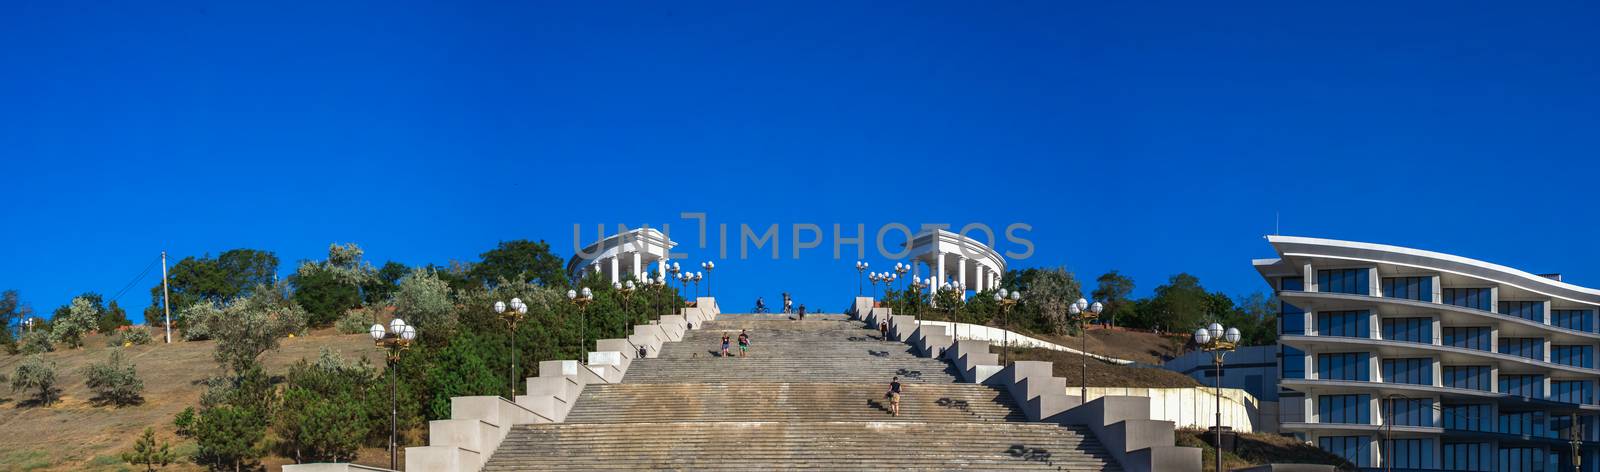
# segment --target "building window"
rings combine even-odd
[[[1291,346],[1284,345],[1280,345],[1282,372],[1282,378],[1289,379],[1305,379],[1305,360],[1306,354],[1301,350]]]
[[[1487,327],[1446,327],[1441,329],[1444,345],[1455,347],[1485,351],[1491,351],[1491,330]]]
[[[1499,415],[1498,432],[1503,434],[1526,435],[1544,438],[1547,434],[1545,419],[1545,413],[1541,411],[1527,411],[1525,412],[1504,412]]]
[[[1543,398],[1543,376],[1535,374],[1522,374],[1518,375],[1508,374],[1500,374],[1499,379],[1499,392],[1507,395],[1531,398]]]
[[[1367,436],[1324,436],[1319,439],[1319,447],[1324,450],[1347,460],[1359,467],[1366,467],[1370,462],[1370,442]]]
[[[1445,429],[1490,432],[1494,421],[1490,404],[1461,404],[1459,405],[1443,405],[1441,412],[1441,420]]]
[[[1489,366],[1446,366],[1442,368],[1443,386],[1447,387],[1487,391],[1491,390],[1490,371]]]
[[[1370,269],[1362,268],[1354,269],[1318,270],[1318,291],[1322,292],[1366,295],[1370,293],[1369,277]]]
[[[1503,354],[1508,354],[1521,357],[1542,361],[1544,360],[1544,340],[1541,338],[1500,338],[1499,347],[1499,352]]]
[[[1318,397],[1319,423],[1370,424],[1370,396],[1363,394],[1349,394],[1345,395],[1323,395]]]
[[[1444,303],[1452,305],[1476,309],[1484,311],[1492,311],[1491,298],[1492,290],[1488,288],[1444,288],[1443,293]]]
[[[1383,382],[1390,383],[1398,383],[1428,385],[1432,385],[1432,360],[1427,358],[1405,358],[1401,359],[1382,359],[1382,368]]]
[[[1389,460],[1391,467],[1405,469],[1432,469],[1433,439],[1394,439],[1390,441],[1391,452]]]
[[[1530,447],[1499,448],[1497,472],[1545,472],[1546,455],[1543,449]]]
[[[1544,322],[1544,302],[1540,301],[1501,301],[1499,304],[1499,313],[1542,323]]]
[[[1551,309],[1551,324],[1559,327],[1586,332],[1595,332],[1594,325],[1594,310],[1583,310]]]
[[[1550,361],[1554,363],[1578,367],[1589,368],[1593,368],[1594,364],[1594,352],[1592,346],[1584,345],[1551,345]]]
[[[1489,443],[1444,443],[1441,447],[1441,455],[1443,459],[1443,469],[1457,471],[1487,472],[1492,470],[1493,462],[1491,458],[1491,448]]]
[[[1370,337],[1369,323],[1370,313],[1364,309],[1359,311],[1344,311],[1322,312],[1316,313],[1318,335],[1323,336],[1358,337]]]
[[[1385,318],[1381,320],[1383,337],[1387,340],[1432,344],[1432,322],[1430,318],[1419,317],[1417,318]]]
[[[1592,404],[1592,382],[1584,380],[1551,380],[1551,400],[1577,404]]]
[[[1366,353],[1326,353],[1317,355],[1318,364],[1317,368],[1318,378],[1325,380],[1337,380],[1366,381],[1370,379]]]
[[[1388,277],[1382,279],[1382,288],[1384,297],[1415,300],[1428,302],[1432,302],[1432,277]]]
[[[1433,427],[1433,401],[1429,399],[1385,399],[1383,403],[1385,419],[1392,421],[1394,425]]]
[[[1280,290],[1289,291],[1304,291],[1304,282],[1303,277],[1282,277],[1280,280]]]

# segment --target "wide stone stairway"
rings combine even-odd
[[[1084,428],[1027,422],[1007,393],[985,385],[956,383],[955,371],[943,360],[916,357],[905,344],[880,340],[877,332],[841,315],[815,315],[798,322],[785,315],[723,315],[662,348],[658,358],[634,360],[619,384],[594,384],[586,386],[563,423],[517,425],[488,460],[483,471],[562,470],[1032,470],[1121,471],[1101,444]],[[735,339],[743,328],[753,337],[750,357],[737,357],[737,342],[732,344],[733,357],[719,357],[721,335]],[[892,378],[899,376],[904,386],[900,415],[890,416],[884,395]]]

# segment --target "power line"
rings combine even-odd
[[[111,302],[116,301],[130,289],[147,275],[154,268],[156,264],[160,262],[160,258],[157,258],[148,265],[132,280],[107,301],[108,305]]]

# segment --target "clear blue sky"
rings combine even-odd
[[[1265,289],[1248,260],[1274,254],[1263,240],[1281,211],[1282,233],[1370,241],[1445,251],[1600,286],[1597,133],[1600,128],[1600,14],[1595,3],[1388,2],[1330,5],[1086,2],[594,2],[481,4],[166,2],[10,2],[0,23],[1,288],[16,288],[41,313],[86,290],[115,294],[164,249],[177,258],[246,246],[277,252],[288,275],[297,260],[323,257],[329,242],[358,242],[374,262],[391,259],[414,265],[471,259],[503,239],[548,239],[571,254],[571,225],[671,223],[680,242],[697,239],[677,213],[704,210],[715,224],[865,223],[1029,223],[1037,253],[1019,266],[1063,265],[1088,278],[1114,267],[1134,276],[1143,295],[1177,271],[1193,272],[1209,287],[1239,294]],[[855,290],[855,272],[822,248],[794,260],[722,261],[718,291],[732,308],[786,289],[812,305],[838,310]],[[121,299],[132,315],[148,304],[149,275]],[[713,254],[690,247],[692,262]]]

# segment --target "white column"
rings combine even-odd
[[[620,281],[619,261],[617,256],[612,256],[610,259],[610,278],[613,283]]]
[[[946,282],[946,274],[943,253],[937,251],[937,250],[932,253],[937,260],[937,280],[936,287],[942,287]]]
[[[958,272],[957,277],[962,287],[961,299],[965,300],[966,293],[965,292],[967,284],[966,268],[967,264],[967,258],[959,255],[957,267]]]
[[[636,281],[643,280],[642,255],[638,252],[634,252],[632,259],[632,272]]]
[[[987,267],[981,264],[977,264],[977,291],[980,292],[987,290],[987,280],[988,278]]]
[[[665,276],[667,267],[667,259],[664,255],[658,259],[657,264],[657,272],[658,276]]]

